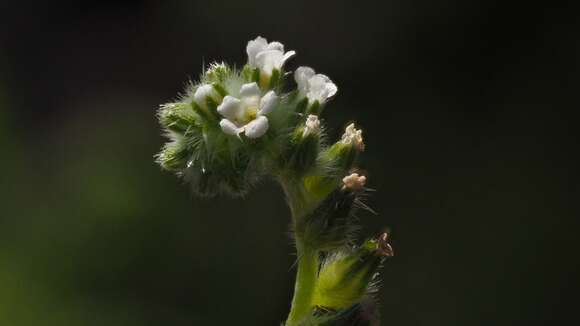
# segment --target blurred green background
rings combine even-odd
[[[55,3],[3,1],[0,9],[0,326],[73,325],[278,325],[287,315],[293,287],[292,246],[287,235],[289,216],[280,189],[267,180],[245,199],[194,199],[186,186],[154,164],[153,157],[164,141],[154,116],[158,105],[174,98],[189,78],[196,79],[204,64],[216,60],[243,65],[246,42],[258,35],[280,41],[299,53],[289,66],[310,65],[331,77],[340,89],[324,115],[334,138],[348,121],[355,120],[363,127],[368,147],[361,165],[370,175],[370,187],[378,190],[369,203],[380,215],[361,215],[362,234],[371,236],[386,226],[392,230],[396,256],[384,266],[380,298],[383,325],[552,325],[573,307],[565,297],[574,293],[578,192],[574,109],[578,86],[578,44],[574,15],[567,4],[539,5],[486,1],[424,1],[367,2],[175,1],[83,2],[72,7]]]

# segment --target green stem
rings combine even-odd
[[[319,262],[318,251],[309,247],[304,240],[303,235],[306,212],[310,210],[309,199],[303,188],[303,179],[298,182],[294,178],[281,176],[279,180],[285,193],[291,211],[297,254],[297,270],[294,295],[290,312],[285,326],[296,326],[312,313],[312,305],[313,297],[318,276]]]
[[[318,253],[305,248],[302,240],[297,238],[296,243],[298,258],[298,266],[295,286],[295,290],[290,313],[286,323],[287,326],[298,325],[299,322],[312,313],[312,299],[317,278],[319,261]]]

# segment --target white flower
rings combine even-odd
[[[194,94],[194,100],[196,104],[203,108],[207,107],[207,103],[206,99],[209,97],[218,102],[221,100],[221,96],[217,93],[213,86],[209,84],[205,84],[200,86],[196,89],[196,90]]]
[[[305,126],[303,134],[303,136],[306,136],[310,134],[316,134],[320,133],[320,122],[317,116],[315,115],[309,115],[306,121],[305,122]]]
[[[317,101],[321,104],[323,104],[331,97],[337,93],[337,87],[326,75],[320,74],[316,74],[312,68],[303,66],[296,69],[294,76],[300,92],[308,98],[309,102],[313,103],[313,102]]]
[[[351,123],[351,124],[347,126],[343,135],[342,136],[341,142],[345,144],[349,144],[354,146],[360,151],[364,151],[365,145],[363,141],[362,132],[362,130],[358,129],[355,128],[354,123]]]
[[[240,91],[239,99],[229,95],[225,96],[221,104],[217,107],[217,111],[225,118],[220,121],[220,125],[223,132],[230,135],[238,135],[243,132],[249,138],[258,138],[265,134],[268,129],[269,125],[266,115],[277,105],[279,98],[274,91],[269,91],[263,97],[258,86],[255,82],[242,85]]]
[[[356,173],[352,173],[352,174],[347,176],[342,179],[344,188],[349,189],[353,191],[359,191],[363,190],[366,183],[366,177],[364,176],[360,176]]]
[[[257,38],[248,42],[246,50],[248,57],[248,63],[251,68],[259,68],[261,72],[268,76],[272,74],[273,69],[281,70],[285,62],[291,57],[295,55],[295,51],[284,52],[284,46],[279,42],[270,42],[269,44],[265,38],[258,36]]]

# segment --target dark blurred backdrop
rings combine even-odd
[[[566,3],[545,2],[541,5],[500,1],[418,1],[242,1],[82,1],[73,6],[52,2],[1,1],[0,10],[0,326],[57,325],[278,325],[287,314],[293,286],[292,247],[286,233],[289,217],[280,189],[267,181],[244,200],[217,198],[209,201],[193,198],[184,184],[155,165],[152,158],[164,141],[154,116],[158,105],[174,98],[189,78],[196,79],[204,64],[216,60],[244,64],[246,42],[260,34],[299,52],[288,66],[309,65],[330,76],[340,88],[324,115],[335,138],[350,119],[363,125],[368,149],[361,164],[370,174],[370,186],[378,190],[369,203],[380,215],[362,215],[363,234],[371,235],[385,226],[391,227],[397,256],[385,265],[380,297],[383,325],[552,325],[575,305],[567,297],[577,276],[578,169],[574,159],[578,151],[573,111],[578,109],[578,39],[575,22],[579,15]]]

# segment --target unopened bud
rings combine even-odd
[[[352,191],[357,192],[364,190],[364,188],[367,179],[366,176],[360,176],[356,173],[352,173],[342,179],[343,183],[343,187]]]
[[[180,134],[184,134],[189,130],[199,127],[195,117],[191,106],[186,103],[169,103],[161,106],[158,114],[159,120],[162,126],[167,129]]]
[[[378,240],[372,239],[368,240],[361,245],[349,251],[337,253],[328,257],[321,268],[313,302],[315,305],[337,309],[343,309],[349,307],[358,302],[368,291],[376,277],[377,271],[385,257],[388,257],[383,253],[393,251],[386,243],[387,238],[382,234]]]
[[[321,129],[320,128],[320,122],[317,115],[309,115],[306,120],[305,125],[304,131],[303,132],[303,136],[306,136],[310,134],[319,134]]]
[[[358,129],[356,129],[354,123],[351,123],[351,124],[347,126],[341,140],[341,142],[345,144],[349,144],[353,146],[359,151],[364,151],[365,147],[365,146],[362,135],[362,130]]]

